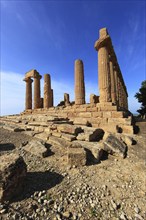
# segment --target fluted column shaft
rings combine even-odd
[[[116,100],[117,106],[119,104],[118,95],[118,75],[116,67],[114,65],[114,69],[115,83],[116,96]]]
[[[53,89],[51,89],[51,107],[55,106],[54,105],[54,100]]]
[[[84,104],[85,104],[85,91],[84,76],[84,71],[83,62],[80,60],[76,60],[75,63],[75,104],[79,105]]]
[[[40,82],[41,76],[39,75],[40,76],[35,76],[34,79],[34,109],[40,108]]]
[[[100,102],[111,102],[111,90],[110,77],[109,62],[108,51],[106,47],[101,47],[98,52],[98,78],[99,86],[100,98]]]
[[[50,75],[49,74],[45,74],[44,77],[44,108],[48,108],[52,106],[51,95],[51,82]]]
[[[110,66],[110,71],[111,85],[111,96],[112,102],[116,104],[116,91],[115,78],[113,66],[113,63],[111,59],[110,60],[109,62]]]
[[[109,46],[111,45],[111,41],[110,36],[109,36],[106,28],[102,28],[104,29],[100,29],[99,34],[99,39],[96,41],[94,46],[95,48],[98,52],[98,75],[99,93],[100,94],[99,101],[102,102],[110,102],[112,101],[111,94],[111,80],[109,62]]]
[[[27,110],[28,109],[32,109],[32,84],[33,80],[30,78],[25,78],[24,80],[26,83],[26,89],[25,104],[25,109]]]

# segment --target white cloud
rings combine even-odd
[[[1,78],[1,92],[0,96],[1,100],[0,105],[0,111],[1,115],[15,114],[18,113],[22,112],[24,109],[24,103],[25,87],[25,83],[22,81],[23,79],[22,75],[12,72],[3,72],[3,70],[0,74]]]

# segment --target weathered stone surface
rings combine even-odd
[[[48,139],[49,135],[48,133],[42,132],[43,133],[39,133],[34,135],[35,137],[44,141],[46,141]]]
[[[76,136],[74,135],[67,134],[63,133],[65,134],[61,134],[61,138],[66,139],[64,140],[71,141],[76,140]]]
[[[92,104],[100,102],[99,101],[99,96],[97,96],[94,94],[90,94],[90,103]]]
[[[64,94],[64,102],[65,106],[71,105],[70,104],[69,94],[65,93]]]
[[[52,99],[51,90],[51,79],[50,74],[45,74],[44,77],[44,108],[48,108],[52,106],[52,102],[51,97]]]
[[[126,135],[122,135],[121,137],[124,142],[125,142],[127,146],[129,146],[133,145],[135,141],[134,141],[133,137],[131,137]]]
[[[133,126],[127,125],[118,125],[119,129],[120,134],[121,133],[130,134],[134,134],[134,131]]]
[[[69,166],[74,167],[80,167],[86,165],[86,150],[85,152],[84,148],[80,147],[79,149],[79,147],[75,148],[76,147],[71,147],[69,148],[68,149],[67,162]]]
[[[92,154],[92,158],[90,158],[90,161],[92,159],[93,162],[99,162],[101,159],[103,155],[103,153],[104,151],[103,151],[103,146],[102,146],[102,143],[97,143],[97,142],[79,141],[78,140],[73,142],[74,145],[78,145],[90,151],[90,154]],[[91,157],[91,155],[89,155]],[[89,153],[89,152],[86,152]]]
[[[83,118],[75,118],[73,122],[75,125],[86,125],[86,126],[90,125],[89,121],[87,119]]]
[[[64,139],[58,137],[50,136],[48,141],[46,142],[48,143],[55,144],[61,147],[66,147],[64,148],[69,147],[70,147],[71,144],[72,143]]]
[[[84,77],[84,69],[82,60],[76,60],[75,63],[75,104],[79,105],[84,104],[85,104],[85,92]]]
[[[27,144],[24,148],[24,149],[32,154],[33,154],[40,157],[47,157],[49,155],[49,151],[48,150],[45,146],[45,144],[40,141],[33,140]]]
[[[77,135],[78,133],[82,132],[82,131],[81,127],[73,125],[67,124],[62,124],[57,126],[57,130],[60,132],[71,134]]]
[[[82,127],[84,131],[84,133],[82,133],[78,134],[77,138],[78,140],[87,141],[98,141],[102,138],[104,133],[102,129],[100,129],[89,127]]]
[[[106,134],[104,136],[103,146],[104,150],[108,152],[109,153],[113,154],[117,154],[123,157],[124,158],[125,158],[127,150],[127,147],[124,142],[114,135],[110,133],[106,132]]]
[[[23,159],[23,158],[16,154],[12,153],[8,155],[6,155],[0,156],[0,201],[5,201],[10,200],[14,197],[15,197],[20,193],[21,193],[23,186],[23,182],[27,172],[27,167]]]
[[[24,80],[26,83],[26,90],[25,105],[25,109],[27,110],[28,109],[32,109],[32,84],[33,80],[29,77],[30,78],[25,78]]]

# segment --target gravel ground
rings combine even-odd
[[[102,160],[99,164],[70,169],[67,165],[66,160],[66,149],[63,147],[55,146],[51,146],[52,155],[47,158],[43,158],[32,155],[24,150],[23,146],[33,138],[21,132],[13,132],[0,128],[0,155],[15,152],[20,154],[24,159],[27,165],[28,172],[24,184],[24,189],[21,195],[8,203],[0,204],[0,220],[15,219],[22,219],[29,220],[34,219],[39,220],[43,219],[54,220],[73,220],[86,220],[90,219],[97,220],[99,219],[104,220],[121,220],[138,220],[145,219],[145,169],[144,164],[145,146],[146,140],[144,135],[133,136],[137,143],[128,148],[128,156],[124,159],[110,155]]]

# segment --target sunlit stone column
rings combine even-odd
[[[85,104],[85,91],[84,76],[84,69],[82,60],[76,60],[75,63],[75,104],[79,105],[84,104]]]
[[[66,106],[70,104],[69,95],[68,93],[64,93],[64,100],[65,106]]]
[[[99,40],[96,41],[94,46],[95,48],[98,52],[98,75],[99,93],[100,94],[99,101],[102,102],[110,102],[112,101],[111,96],[111,83],[110,74],[109,59],[109,55],[108,46],[111,42],[111,41],[106,28],[102,28],[104,29],[100,29],[100,36]]]
[[[52,105],[51,96],[52,98],[51,93],[51,82],[50,75],[49,74],[45,74],[44,77],[44,108],[48,108],[52,106]]]
[[[116,91],[115,78],[113,66],[112,56],[110,56],[109,59],[110,72],[111,84],[111,95],[112,103],[116,104]]]
[[[39,75],[35,75],[37,76],[34,76],[34,109],[40,108],[40,79],[43,78]]]
[[[27,110],[28,109],[32,109],[32,84],[33,80],[30,78],[25,78],[24,80],[26,83],[26,89],[25,104],[25,109]]]

